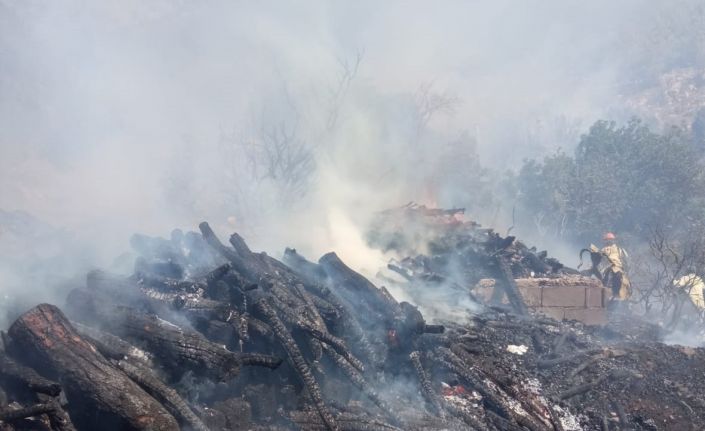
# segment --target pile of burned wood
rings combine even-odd
[[[384,287],[377,287],[330,252],[314,264],[288,248],[282,261],[251,251],[238,234],[230,236],[230,246],[220,242],[206,222],[199,233],[175,231],[169,239],[134,236],[132,245],[140,254],[132,276],[124,277],[97,271],[88,274],[85,286],[72,290],[64,310],[42,303],[19,317],[4,335],[0,357],[0,429],[107,430],[240,430],[302,429],[307,430],[539,430],[616,429],[627,425],[647,428],[663,418],[649,411],[647,403],[674,408],[669,415],[687,424],[675,399],[646,394],[655,381],[624,394],[648,375],[647,362],[639,360],[639,348],[616,348],[585,327],[491,311],[475,316],[468,323],[442,326],[429,323],[412,304],[396,301]],[[665,391],[687,391],[691,415],[705,420],[703,395],[694,388],[703,372],[695,379],[675,376]],[[654,362],[668,353],[671,363],[705,357],[697,348],[676,359],[677,352],[661,346],[647,351]],[[638,416],[634,411],[638,399],[644,407]]]
[[[378,214],[367,234],[368,244],[384,251],[393,250],[398,257],[391,259],[386,268],[402,278],[393,278],[383,272],[378,273],[378,277],[388,283],[399,285],[417,302],[426,302],[429,290],[441,286],[434,294],[447,294],[473,297],[472,290],[481,280],[490,279],[499,280],[503,289],[497,293],[506,293],[515,312],[526,315],[526,311],[517,295],[513,279],[540,277],[558,277],[581,274],[576,270],[566,267],[556,259],[548,256],[547,252],[526,245],[511,235],[502,236],[490,228],[485,228],[473,221],[464,221],[464,208],[446,209],[429,208],[411,203],[402,207],[384,211]]]
[[[509,266],[514,278],[536,277],[578,273],[577,271],[566,267],[556,259],[548,256],[547,251],[540,251],[533,247],[529,247],[509,234],[504,237],[490,228],[484,228],[476,222],[464,220],[464,208],[437,209],[411,203],[402,207],[388,210],[378,213],[367,234],[368,244],[384,251],[393,250],[404,259],[392,265],[406,278],[415,277],[433,278],[447,272],[449,267],[455,268],[462,279],[472,284],[484,278],[493,278],[498,272],[497,258],[502,258]]]

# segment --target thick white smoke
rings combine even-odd
[[[466,198],[490,180],[479,173],[475,151],[485,166],[514,167],[526,156],[538,156],[559,146],[570,147],[595,118],[625,114],[620,96],[627,84],[633,84],[632,68],[646,57],[646,38],[666,10],[656,2],[501,1],[497,2],[265,2],[186,1],[54,2],[1,0],[0,5],[0,210],[21,210],[71,236],[72,246],[56,253],[80,253],[82,264],[107,264],[128,246],[129,235],[137,231],[165,236],[172,227],[194,228],[204,218],[221,230],[239,230],[254,247],[278,254],[286,244],[313,258],[333,248],[354,267],[373,272],[383,258],[367,249],[358,232],[373,211],[415,200],[443,205],[472,205]],[[476,202],[471,216],[506,229],[510,205],[489,208]],[[2,280],[4,292],[20,290],[44,294],[49,282],[28,286],[22,273],[8,274],[9,262]],[[0,230],[1,256],[7,264],[13,247],[33,250],[42,246],[24,235],[18,243]],[[271,149],[284,142],[287,150],[277,155],[300,162],[272,163]],[[301,155],[310,157],[309,164],[300,164]]]

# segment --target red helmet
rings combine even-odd
[[[603,239],[605,241],[612,240],[616,240],[616,236],[611,232],[608,232],[604,234]]]

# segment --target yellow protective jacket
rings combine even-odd
[[[611,244],[599,250],[606,259],[609,266],[608,269],[615,273],[620,273],[625,272],[627,261],[628,255],[626,251],[615,244]]]
[[[591,245],[589,249],[594,253],[599,252],[603,257],[600,267],[602,267],[601,271],[603,280],[606,286],[611,288],[614,299],[625,300],[631,298],[631,284],[627,275],[627,261],[628,255],[626,251],[615,244],[612,244],[598,250],[597,246]]]
[[[688,293],[692,303],[700,310],[705,310],[705,298],[703,291],[705,288],[705,283],[701,277],[691,273],[673,281],[674,286],[682,288]]]

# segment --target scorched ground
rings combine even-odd
[[[93,270],[69,295],[65,305],[41,304],[21,315],[3,335],[0,357],[0,426],[6,430],[47,429],[58,430],[284,430],[526,430],[700,429],[705,417],[705,350],[662,344],[659,327],[615,312],[606,326],[593,327],[577,322],[561,322],[533,314],[518,296],[513,274],[517,269],[509,249],[513,241],[491,233],[483,247],[472,249],[484,269],[477,277],[495,276],[509,300],[504,305],[482,306],[462,320],[440,316],[429,322],[413,304],[397,301],[383,286],[376,286],[330,252],[313,263],[289,248],[281,261],[251,250],[237,233],[224,245],[205,222],[198,233],[175,231],[168,240],[135,235],[131,243],[140,256],[130,277]],[[558,278],[562,265],[527,248],[522,250],[521,271],[537,264]],[[458,298],[471,295],[468,286],[456,286]],[[424,287],[433,290],[439,278],[432,279]]]

